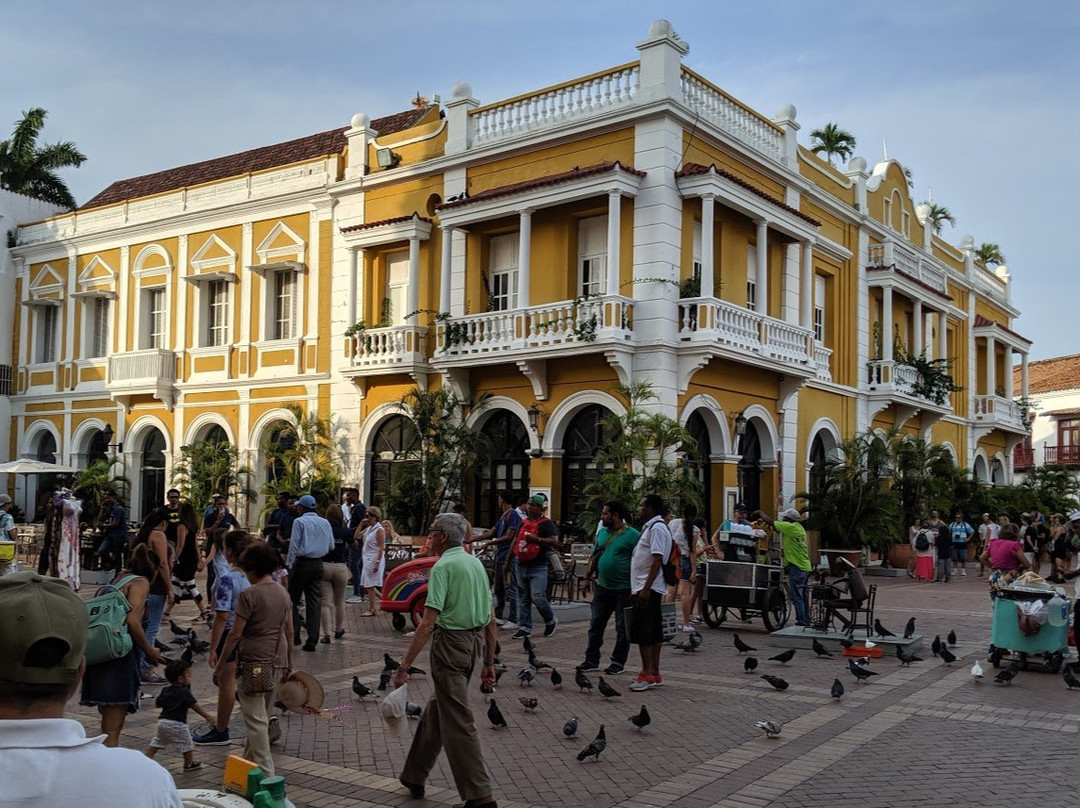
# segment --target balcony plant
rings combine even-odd
[[[434,317],[434,321],[443,323],[443,344],[442,349],[445,353],[453,346],[470,344],[474,341],[466,323],[453,321],[449,312],[437,312]]]
[[[907,351],[897,354],[896,363],[914,368],[918,377],[910,392],[914,396],[928,400],[938,405],[944,405],[951,393],[963,391],[963,387],[957,384],[950,373],[954,361],[949,358],[930,359],[923,355],[915,355]]]

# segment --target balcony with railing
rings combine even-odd
[[[345,375],[350,376],[424,372],[427,367],[427,342],[429,328],[422,326],[405,325],[377,328],[370,328],[346,337],[347,364],[343,371]]]
[[[108,359],[106,378],[106,388],[113,399],[128,399],[132,396],[149,394],[171,406],[175,396],[177,376],[177,356],[174,351],[162,349],[147,349],[113,354]]]
[[[909,365],[892,360],[878,360],[868,361],[868,383],[872,393],[878,393],[901,394],[911,396],[915,395],[914,390],[918,381],[918,371]]]
[[[947,295],[947,272],[930,258],[903,244],[892,241],[887,241],[881,244],[872,244],[869,248],[869,268],[890,268],[898,271],[912,280],[942,295]],[[872,286],[875,279],[869,278]]]
[[[706,345],[729,350],[737,354],[752,354],[756,357],[771,360],[778,366],[798,373],[818,375],[828,371],[829,349],[816,345],[812,331],[762,314],[727,301],[714,298],[688,298],[679,301],[679,332],[681,341],[693,344]]]
[[[1034,452],[1032,447],[1021,444],[1014,447],[1013,452],[1013,466],[1015,471],[1025,470],[1034,467]]]
[[[1048,445],[1044,446],[1044,463],[1048,465],[1057,464],[1072,466],[1080,466],[1080,444],[1074,444],[1072,445]]]
[[[1016,432],[1027,432],[1020,406],[1010,399],[994,395],[976,395],[974,403],[974,418],[984,425]]]

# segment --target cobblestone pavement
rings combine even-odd
[[[841,660],[819,660],[801,649],[787,666],[765,660],[775,652],[759,620],[704,632],[704,646],[692,655],[665,647],[660,665],[665,687],[638,695],[628,689],[633,674],[606,677],[623,695],[606,701],[572,687],[573,668],[583,657],[587,623],[564,623],[550,640],[536,639],[538,657],[559,668],[567,684],[558,692],[543,677],[531,687],[520,687],[513,676],[527,661],[524,652],[502,632],[503,660],[510,666],[496,697],[511,727],[497,732],[486,725],[484,697],[476,690],[473,700],[485,753],[501,806],[744,808],[820,806],[1059,805],[1073,804],[1080,773],[1080,691],[1068,692],[1059,675],[1024,671],[1009,687],[971,680],[972,661],[984,658],[990,630],[990,605],[983,580],[972,571],[948,584],[927,584],[903,578],[878,578],[878,617],[898,634],[913,614],[925,639],[925,661],[904,669],[891,657],[872,663],[879,676],[858,685]],[[385,727],[374,701],[358,702],[350,693],[353,674],[374,688],[386,650],[399,659],[409,640],[391,630],[388,616],[361,619],[361,606],[349,606],[347,637],[308,655],[297,649],[295,664],[320,676],[332,718],[286,714],[274,758],[299,806],[443,806],[459,802],[444,758],[433,772],[425,801],[411,800],[395,780],[411,738],[412,726],[396,734]],[[241,722],[236,712],[232,726],[234,746],[199,748],[203,769],[184,775],[177,754],[158,755],[182,787],[218,785],[227,753],[240,751]],[[757,675],[746,675],[732,644],[733,629],[759,650],[759,673],[776,673],[791,682],[788,691],[776,692]],[[142,748],[152,735],[156,714],[146,699],[143,710],[127,719],[123,745]],[[958,634],[957,662],[947,667],[929,653],[930,640],[951,630]],[[604,723],[609,746],[598,762],[578,763],[575,757]],[[193,690],[212,713],[215,696],[206,664],[197,666]],[[766,740],[753,725],[764,717],[784,723],[780,738]],[[647,704],[654,721],[645,733],[636,732],[627,718]],[[409,699],[421,702],[432,693],[429,678],[413,677]],[[579,737],[565,740],[560,727],[573,714],[581,720]],[[528,694],[541,701],[536,715],[524,713],[517,697]],[[72,712],[95,732],[96,714],[74,705]],[[847,692],[838,703],[828,696],[832,679],[841,679]],[[176,614],[186,626],[195,611],[186,603]],[[636,672],[636,648],[627,670]]]

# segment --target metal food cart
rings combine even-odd
[[[768,632],[776,631],[783,628],[789,616],[789,600],[783,585],[782,568],[777,565],[745,562],[723,561],[708,561],[706,565],[706,576],[702,607],[703,616],[709,627],[718,628],[727,618],[729,610],[744,619],[760,616]]]
[[[1068,616],[1071,612],[1071,601],[1063,596],[1064,610],[1058,625],[1054,625],[1049,619],[1032,635],[1026,635],[1021,631],[1018,618],[1019,602],[1040,599],[1049,602],[1057,592],[1052,589],[1018,587],[999,589],[998,597],[994,599],[990,646],[988,658],[995,668],[1008,661],[1019,661],[1026,670],[1030,664],[1039,663],[1047,670],[1053,673],[1060,672],[1068,646]]]

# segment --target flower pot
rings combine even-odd
[[[821,548],[819,552],[825,555],[828,561],[831,575],[835,577],[840,577],[846,575],[848,568],[846,564],[842,563],[841,559],[845,559],[853,565],[857,567],[861,565],[862,561],[862,551],[836,548]]]
[[[894,543],[889,549],[887,557],[890,566],[897,569],[907,569],[913,557],[913,553],[910,543]]]

